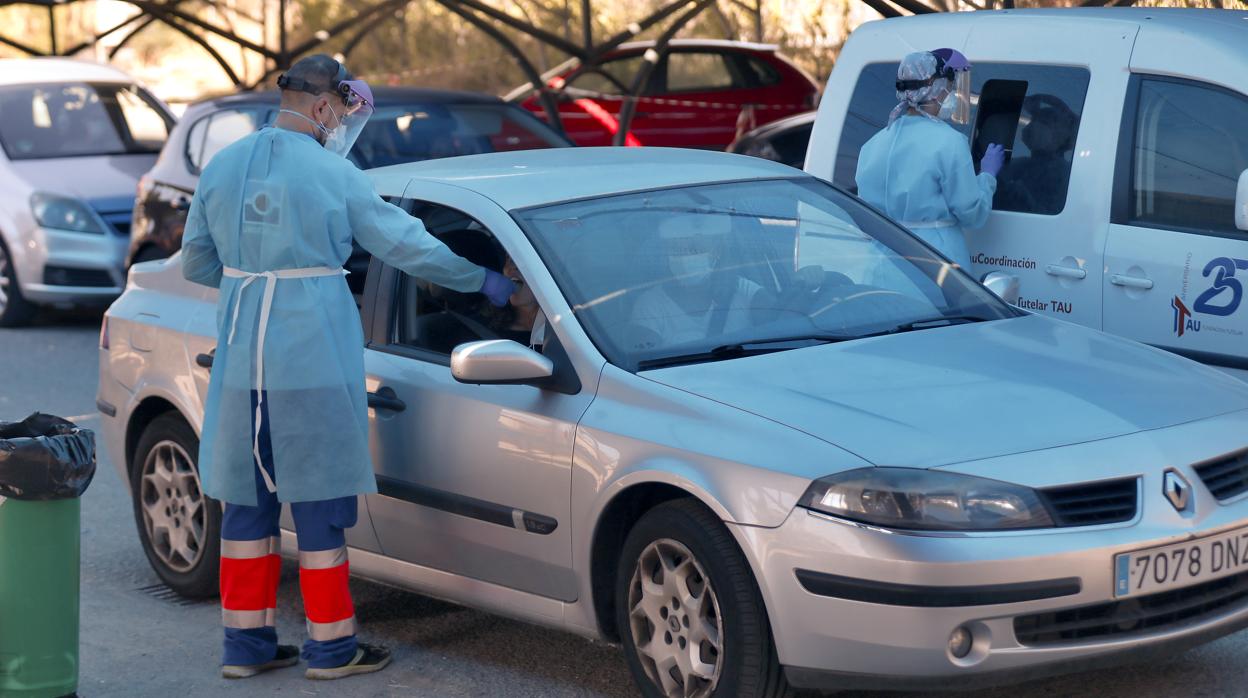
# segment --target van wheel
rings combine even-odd
[[[198,439],[187,423],[177,413],[167,413],[156,418],[145,430],[138,444],[131,467],[131,488],[134,514],[141,544],[150,564],[164,583],[182,596],[193,598],[211,597],[217,593],[220,547],[221,505],[203,494],[197,470]]]
[[[25,325],[34,315],[34,306],[24,299],[19,288],[13,261],[4,242],[0,239],[0,327],[15,327]]]
[[[792,694],[777,658],[764,605],[748,563],[722,522],[701,504],[688,498],[662,504],[644,515],[630,532],[622,550],[615,590],[616,618],[629,668],[643,695],[649,698],[700,698],[711,697],[778,698]]]

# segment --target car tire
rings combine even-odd
[[[3,241],[0,239],[0,327],[17,327],[28,323],[34,315],[35,307],[23,297],[17,280],[14,261]]]
[[[779,698],[792,695],[776,653],[766,610],[747,560],[720,519],[695,499],[683,499],[661,504],[644,515],[630,531],[622,550],[615,588],[616,620],[630,671],[642,694],[648,698],[675,696],[703,696],[757,698]],[[660,662],[668,667],[666,682],[659,672]],[[692,682],[693,691],[684,689]]]
[[[133,510],[141,544],[150,564],[164,583],[180,595],[190,598],[207,598],[217,594],[220,550],[221,505],[202,492],[197,469],[198,439],[186,421],[178,413],[166,413],[154,419],[141,436],[130,468]]]

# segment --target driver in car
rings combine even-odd
[[[666,261],[670,274],[665,281],[646,290],[633,308],[632,323],[643,330],[637,339],[636,348],[650,348],[660,345],[678,345],[747,328],[753,323],[752,308],[762,286],[721,266],[731,230],[731,218],[726,214],[681,214],[667,218],[660,223],[658,233],[661,255]]]

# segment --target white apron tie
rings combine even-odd
[[[262,466],[259,449],[261,414],[264,392],[264,350],[267,327],[270,318],[277,280],[328,277],[340,275],[344,276],[349,272],[342,268],[320,267],[297,268],[258,272],[248,272],[229,267],[223,267],[224,277],[244,279],[237,291],[226,345],[232,345],[235,336],[242,294],[248,285],[260,278],[265,279],[265,288],[260,311],[256,348],[255,389],[257,393],[257,402],[254,419],[253,454],[267,489],[272,493],[277,492],[274,481]]]

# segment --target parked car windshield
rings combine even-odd
[[[37,85],[19,85],[0,88],[0,143],[11,160],[127,154],[158,154],[165,143],[172,123],[150,95],[133,85],[107,84],[64,83]]]
[[[367,123],[350,155],[361,169],[462,155],[567,146],[571,143],[524,110],[504,104],[431,104],[382,105]]]
[[[811,177],[691,186],[612,196],[520,210],[515,213],[591,338],[610,361],[631,371],[652,367],[679,356],[707,360],[740,356],[742,346],[766,346],[775,350],[883,333],[1016,316],[1012,309],[904,230],[845,194]]]

